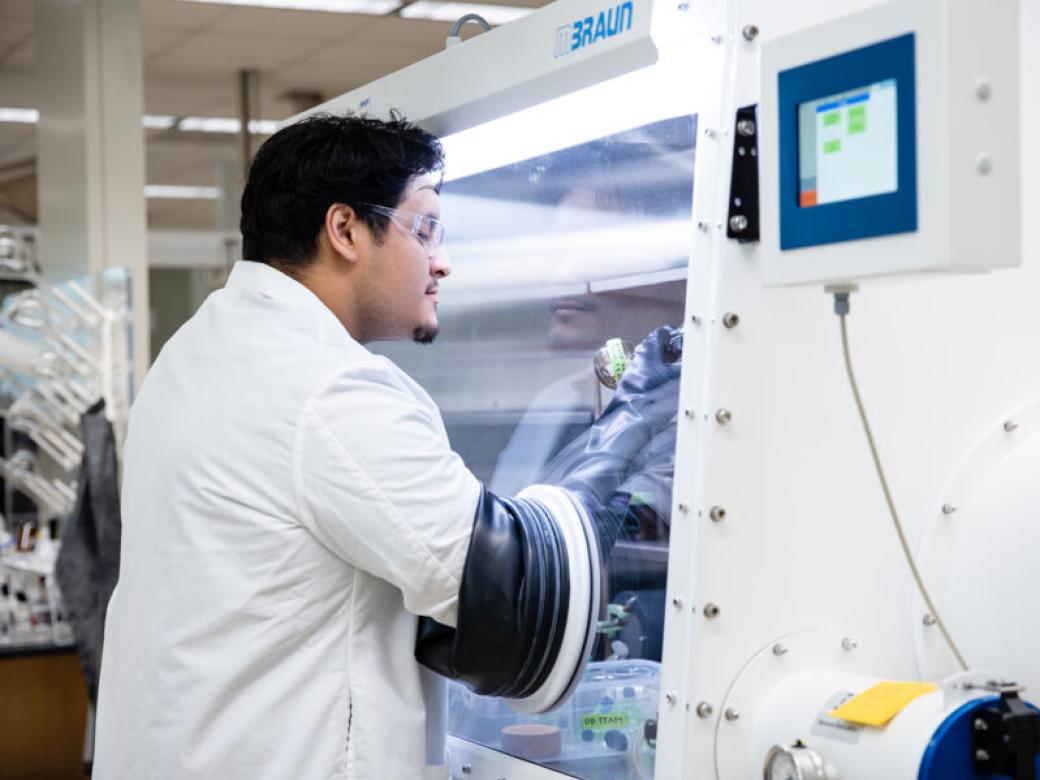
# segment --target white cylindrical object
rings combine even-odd
[[[799,740],[835,769],[840,780],[917,780],[925,753],[933,737],[948,717],[966,703],[983,695],[976,688],[973,692],[952,682],[913,700],[883,727],[862,726],[831,718],[828,713],[843,701],[876,685],[881,679],[856,673],[829,669],[810,669],[785,676],[768,690],[755,708],[746,748],[739,757],[734,751],[720,756],[719,780],[742,780],[762,776],[766,756],[774,745],[790,746]]]

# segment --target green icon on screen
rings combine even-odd
[[[866,129],[866,107],[861,105],[850,107],[848,111],[848,126],[847,131],[849,135],[864,132]]]
[[[830,154],[840,152],[842,147],[840,138],[824,142],[823,147],[823,154]]]

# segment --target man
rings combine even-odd
[[[97,716],[95,778],[264,779],[446,777],[436,720],[442,702],[435,679],[415,659],[482,692],[521,698],[544,691],[561,654],[591,617],[569,608],[569,592],[588,577],[597,542],[584,524],[611,495],[619,465],[656,432],[631,420],[652,417],[654,388],[674,380],[676,370],[644,355],[612,417],[628,431],[616,452],[589,450],[566,491],[547,486],[537,498],[504,499],[485,491],[449,447],[439,413],[427,394],[392,363],[365,350],[367,341],[406,338],[428,343],[437,335],[437,286],[451,271],[439,218],[441,150],[436,139],[405,121],[319,115],[284,129],[265,142],[254,160],[242,199],[243,255],[227,281],[167,343],[145,380],[132,411],[124,455],[122,569],[108,612]]]

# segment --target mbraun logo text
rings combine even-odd
[[[601,12],[596,15],[577,20],[570,24],[559,27],[556,32],[554,56],[559,57],[584,47],[592,45],[601,40],[615,36],[631,29],[633,13],[633,3],[629,0]]]

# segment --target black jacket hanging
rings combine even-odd
[[[118,578],[121,526],[115,437],[110,423],[104,414],[105,400],[99,400],[82,416],[81,429],[85,448],[80,470],[75,508],[61,537],[61,548],[56,564],[56,576],[74,632],[89,696],[96,703],[106,608]]]

